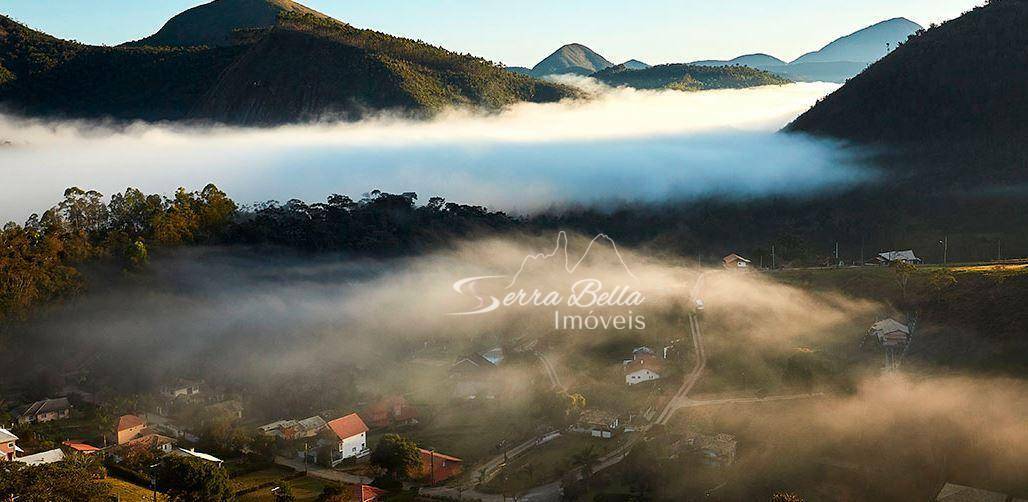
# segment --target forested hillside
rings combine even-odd
[[[388,110],[417,115],[430,114],[450,105],[495,109],[521,101],[548,102],[578,95],[568,87],[512,73],[481,58],[455,53],[421,42],[352,27],[288,1],[219,0],[170,24],[154,38],[119,47],[97,47],[59,40],[0,16],[0,104],[15,112],[32,116],[158,120],[210,120],[231,124],[270,125],[328,118],[356,119],[370,112]],[[195,46],[228,29],[233,43]],[[269,7],[275,12],[271,27],[244,13],[267,17]],[[207,14],[210,26],[199,22]],[[228,12],[242,19],[225,19]],[[149,46],[147,40],[163,46]]]
[[[789,126],[788,130],[869,142],[903,142],[981,139],[991,141],[1023,141],[1028,130],[1028,87],[1022,84],[1028,80],[1028,0],[994,0],[956,19],[913,36],[896,50],[819,103]]]
[[[631,70],[622,65],[603,70],[591,76],[611,86],[625,86],[641,89],[671,89],[685,91],[697,91],[701,90],[743,88],[765,85],[780,85],[789,83],[788,80],[767,72],[743,66],[704,66],[680,64],[666,64],[638,70]]]

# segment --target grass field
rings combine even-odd
[[[316,500],[322,493],[329,482],[312,477],[304,477],[295,479],[283,483],[289,486],[296,501],[307,502]],[[275,496],[270,487],[240,496],[237,500],[248,502],[271,502],[275,501]],[[254,481],[261,479],[266,479],[275,476],[271,470],[255,472],[254,474],[260,474],[251,478]],[[261,483],[250,484],[254,486]]]
[[[594,453],[600,456],[616,448],[623,438],[607,439],[594,438],[583,434],[566,433],[560,437],[542,446],[533,449],[509,462],[506,468],[491,481],[483,486],[482,491],[488,493],[514,494],[521,493],[532,487],[558,480],[566,473],[575,467],[573,457],[577,454],[592,448]]]
[[[145,501],[149,502],[153,500],[153,493],[149,488],[136,485],[120,479],[112,477],[109,477],[102,481],[111,488],[111,494],[117,496],[120,501],[125,502],[138,502]],[[157,500],[163,502],[169,500],[162,494],[158,493]]]

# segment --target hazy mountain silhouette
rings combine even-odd
[[[591,49],[581,44],[574,43],[563,46],[532,68],[531,75],[539,77],[550,75],[573,74],[582,75],[588,75],[613,66],[611,62]]]
[[[620,64],[628,69],[635,70],[639,70],[646,69],[652,66],[636,59],[632,59]]]
[[[920,25],[904,18],[894,18],[876,24],[840,38],[832,42],[818,51],[808,53],[789,63],[792,64],[838,62],[860,62],[869,63],[879,60],[917,31],[924,28]]]
[[[864,70],[868,65],[884,56],[917,31],[922,29],[920,25],[903,18],[896,18],[881,22],[835,40],[820,50],[808,53],[789,63],[763,53],[744,55],[728,61],[718,60],[706,60],[690,63],[695,65],[716,66],[741,65],[768,71],[795,81],[817,81],[844,82]]]
[[[394,110],[423,116],[445,107],[466,105],[495,109],[519,101],[548,102],[577,94],[573,89],[508,72],[481,58],[458,54],[424,43],[350,26],[288,0],[217,0],[177,15],[154,36],[118,47],[100,47],[59,40],[0,16],[0,100],[7,108],[27,115],[154,120],[209,120],[238,124],[270,125],[337,116],[355,119],[370,111]]]
[[[719,66],[740,65],[760,69],[764,69],[768,67],[781,66],[786,64],[785,62],[768,54],[759,53],[740,56],[731,60],[709,60],[697,61],[690,63],[694,65],[709,66]]]
[[[891,142],[980,138],[996,144],[1004,144],[1013,137],[1022,143],[1028,130],[1028,70],[1028,0],[995,0],[987,5],[912,38],[794,121],[787,129],[856,140]]]

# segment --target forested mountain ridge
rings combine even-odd
[[[631,70],[622,65],[603,70],[592,75],[595,79],[612,86],[625,86],[641,89],[667,89],[689,91],[744,88],[765,85],[780,85],[789,83],[790,81],[770,73],[744,66],[701,66],[682,64],[665,64],[638,70]]]
[[[918,34],[795,120],[787,130],[868,142],[910,142],[931,140],[1020,138],[1022,142],[1028,129],[1028,88],[1023,84],[1028,78],[1028,0],[994,0],[988,4],[940,26]]]
[[[611,62],[588,47],[577,43],[573,43],[563,46],[546,58],[541,61],[531,69],[531,75],[538,77],[550,75],[573,74],[586,76],[613,66]]]
[[[115,47],[98,47],[60,40],[27,28],[7,18],[0,18],[0,100],[7,109],[26,115],[68,118],[110,118],[128,120],[200,120],[246,125],[273,125],[326,118],[358,118],[370,112],[387,110],[422,116],[452,105],[496,109],[521,101],[550,102],[579,95],[569,87],[513,74],[481,58],[455,53],[421,42],[353,27],[290,2],[270,2],[298,8],[277,10],[273,27],[232,28],[232,43],[213,46],[149,46],[136,43]],[[244,6],[270,4],[262,0],[219,0],[206,6]],[[178,35],[184,38],[209,36],[179,30]],[[226,26],[248,26],[248,22],[231,22],[216,18]]]

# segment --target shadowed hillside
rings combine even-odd
[[[354,119],[372,111],[387,110],[422,116],[452,105],[496,109],[521,101],[550,102],[577,95],[571,88],[511,73],[481,58],[453,53],[438,47],[369,30],[360,30],[289,1],[220,0],[178,15],[155,36],[121,47],[96,47],[60,40],[27,28],[7,18],[0,17],[0,104],[25,115],[70,118],[111,118],[129,120],[212,120],[230,124],[271,125],[331,117]]]
[[[1028,78],[1028,30],[1028,0],[995,0],[956,19],[914,37],[798,118],[788,129],[867,142],[908,142],[925,140],[1023,138],[1028,110],[1028,89],[1023,84]]]

